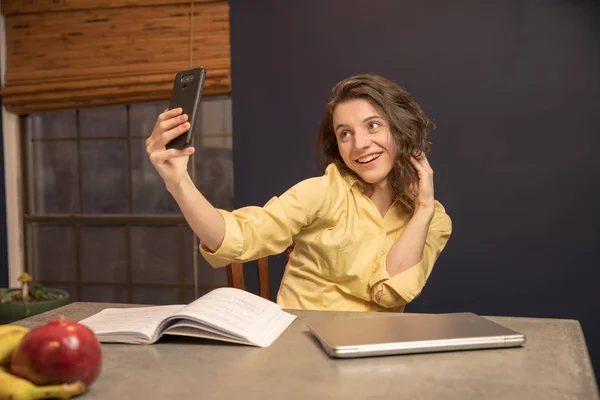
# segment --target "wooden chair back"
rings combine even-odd
[[[270,293],[270,281],[269,274],[268,257],[264,257],[257,260],[257,267],[259,286],[259,293],[261,297],[272,301]],[[243,265],[242,263],[233,262],[226,266],[228,286],[244,290],[246,290],[245,285]],[[293,248],[294,247],[289,247],[286,251],[286,262],[288,261]]]

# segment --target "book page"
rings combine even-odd
[[[180,320],[167,328],[163,330],[162,335],[170,334],[173,332],[190,332],[190,328],[197,332],[201,331],[205,333],[210,333],[212,338],[228,338],[240,341],[241,342],[247,343],[246,340],[224,332],[223,331],[209,326],[193,320],[185,319],[187,320]]]
[[[275,315],[273,319],[266,325],[263,330],[256,333],[254,337],[252,337],[252,342],[258,346],[263,347],[268,347],[288,328],[297,317],[298,316],[282,311],[279,314]]]
[[[79,322],[92,330],[96,335],[100,341],[109,341],[110,336],[124,336],[124,334],[141,335],[151,342],[157,328],[163,321],[173,314],[179,312],[185,305],[168,305],[166,306],[123,308],[108,308],[98,313]]]
[[[248,292],[237,289],[225,287],[214,290],[191,303],[172,318],[183,318],[188,317],[218,328],[236,336],[251,340],[261,334],[270,321],[283,310],[277,304]]]
[[[250,345],[250,343],[246,341],[231,337],[227,337],[220,334],[209,332],[205,330],[198,330],[197,327],[187,326],[177,326],[164,332],[165,335],[171,335],[178,336],[193,337],[207,339],[211,339],[221,341],[228,342],[245,345]]]

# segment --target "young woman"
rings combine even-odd
[[[200,252],[213,267],[222,267],[233,261],[243,262],[282,252],[292,244],[294,248],[286,268],[276,301],[284,308],[368,311],[400,311],[421,292],[451,234],[451,221],[444,208],[434,197],[433,172],[426,158],[430,145],[427,139],[431,124],[419,106],[407,92],[390,80],[376,75],[357,75],[344,80],[334,86],[318,132],[318,142],[327,163],[325,174],[299,182],[280,196],[271,198],[263,207],[247,206],[230,212],[214,208],[197,189],[187,173],[187,163],[195,148],[165,150],[165,144],[189,128],[188,117],[178,108],[159,114],[154,130],[147,141],[147,154],[201,243]]]

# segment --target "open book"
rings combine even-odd
[[[280,306],[275,303],[245,291],[233,288],[223,287],[210,292],[187,305],[173,305],[127,308],[108,308],[79,322],[92,330],[101,342],[110,343],[153,344],[164,335],[175,335],[205,338],[261,347],[267,347],[273,343],[294,320],[296,316],[283,311]]]

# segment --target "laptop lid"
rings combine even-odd
[[[525,336],[490,320],[472,313],[424,314],[387,314],[382,313],[366,318],[361,315],[354,316],[350,315],[313,321],[309,321],[307,326],[331,357],[348,358],[383,355],[389,355],[491,348],[513,347],[525,344]]]

